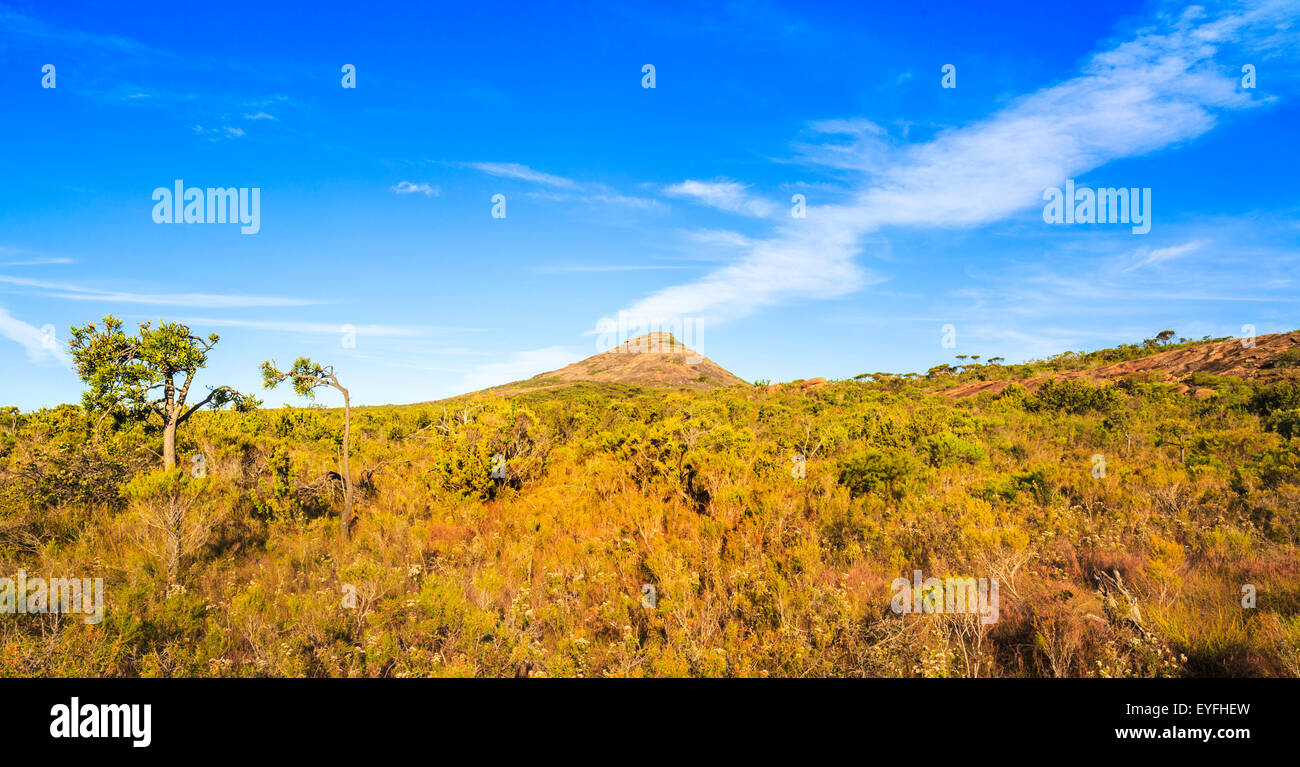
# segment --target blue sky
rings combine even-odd
[[[418,8],[329,3],[310,13],[255,4],[0,3],[0,403],[29,408],[78,401],[82,387],[62,350],[41,343],[46,325],[65,343],[68,327],[113,314],[132,324],[159,317],[223,336],[199,384],[259,389],[258,362],[306,355],[334,364],[360,404],[418,402],[531,376],[597,352],[596,325],[606,316],[698,324],[697,349],[747,380],[922,370],[964,353],[1017,360],[1138,340],[1170,327],[1191,338],[1300,328],[1297,109],[1300,2],[1182,5],[944,3],[904,8],[855,3],[628,4],[463,4]],[[260,231],[245,236],[235,224],[155,224],[153,191],[180,178],[187,186],[260,188]],[[1072,179],[1079,186],[1151,189],[1151,232],[1116,224],[1051,225],[1043,220],[1044,191]],[[356,88],[342,88],[343,65],[356,66]],[[491,217],[495,194],[506,196],[506,218]],[[941,345],[945,323],[956,328],[956,349]],[[43,65],[55,65],[55,88],[42,88]],[[655,65],[655,88],[643,88],[643,64]],[[946,64],[955,66],[956,88],[941,87]],[[795,194],[806,199],[806,217],[791,216]],[[1243,88],[1243,65],[1255,67],[1255,88]],[[344,345],[343,325],[356,327],[355,346]],[[267,401],[297,401],[286,389]]]

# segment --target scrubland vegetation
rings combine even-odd
[[[0,416],[0,572],[105,578],[105,617],[98,626],[60,615],[0,615],[0,675],[253,676],[1300,676],[1300,384],[1200,377],[1217,396],[1195,399],[1155,380],[1065,381],[957,400],[941,393],[967,373],[832,382],[815,390],[743,388],[677,392],[598,384],[421,405],[351,409],[351,458],[356,497],[350,537],[341,540],[343,411],[313,407],[196,412],[177,433],[177,470],[161,469],[160,423],[146,418],[105,418],[74,406]],[[984,626],[971,615],[895,615],[889,583],[918,569],[929,574],[1000,578],[1000,620]],[[653,584],[658,604],[642,606],[642,584]],[[1254,586],[1258,606],[1242,607],[1244,585]]]
[[[927,371],[928,376],[961,374],[963,382],[976,381],[1017,379],[1064,371],[1081,371],[1140,359],[1164,352],[1190,348],[1209,342],[1224,341],[1228,338],[1214,338],[1207,336],[1199,340],[1176,338],[1173,330],[1165,330],[1139,343],[1122,344],[1115,347],[1086,352],[1065,351],[1045,359],[1016,364],[1005,364],[1002,357],[992,357],[981,363],[981,355],[955,355],[958,364],[941,364]],[[887,373],[862,374],[856,379],[873,378],[887,379],[894,376]]]

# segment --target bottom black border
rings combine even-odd
[[[15,741],[37,746],[42,754],[129,752],[132,756],[191,755],[220,758],[382,753],[394,749],[440,749],[456,742],[486,744],[498,757],[502,749],[599,757],[607,746],[689,754],[712,752],[732,756],[782,745],[813,752],[882,743],[927,753],[937,749],[966,753],[1039,746],[1044,756],[1061,750],[1185,752],[1209,749],[1221,753],[1289,743],[1295,685],[1287,680],[442,680],[211,679],[148,680],[10,679],[1,683],[0,718]],[[134,748],[130,739],[51,737],[55,706],[68,706],[74,697],[83,704],[150,704],[150,746]],[[1165,737],[1168,733],[1209,728],[1214,737]],[[1149,731],[1152,737],[1117,737],[1116,729]]]

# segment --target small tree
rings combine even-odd
[[[70,349],[79,375],[90,387],[83,397],[83,405],[88,412],[117,413],[144,419],[156,414],[161,420],[163,431],[163,464],[167,470],[176,466],[175,444],[178,427],[205,405],[217,409],[233,403],[238,410],[254,409],[259,403],[228,386],[212,387],[204,399],[187,408],[187,400],[196,372],[207,364],[207,354],[219,341],[218,334],[210,334],[206,340],[193,335],[185,324],[161,322],[155,330],[150,321],[140,324],[139,336],[128,336],[121,329],[123,323],[110,315],[104,318],[102,331],[93,323],[71,329]]]
[[[191,478],[183,470],[173,469],[141,473],[131,480],[123,490],[145,527],[139,541],[145,550],[163,562],[169,586],[179,584],[182,561],[206,544],[219,518],[217,495],[211,478]]]
[[[1165,420],[1157,425],[1157,446],[1177,446],[1179,450],[1179,461],[1186,464],[1186,454],[1191,442],[1194,429],[1192,423],[1186,418],[1173,417]]]
[[[1125,455],[1131,456],[1133,437],[1139,421],[1133,411],[1121,406],[1116,406],[1106,416],[1103,422],[1104,428],[1116,434],[1124,437],[1126,446]]]
[[[261,369],[265,388],[272,388],[285,380],[292,379],[295,392],[302,396],[314,398],[315,389],[326,386],[336,389],[343,395],[345,420],[342,451],[342,472],[344,484],[344,509],[341,528],[342,539],[347,539],[352,518],[353,486],[349,465],[350,439],[350,402],[348,390],[340,385],[332,366],[322,366],[305,357],[299,357],[288,372],[277,369],[275,360],[263,362]]]

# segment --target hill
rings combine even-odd
[[[560,369],[486,390],[492,394],[507,396],[528,391],[557,388],[585,382],[619,384],[649,388],[707,390],[730,386],[751,386],[747,382],[680,342],[671,333],[651,333],[631,339],[616,347]]]

